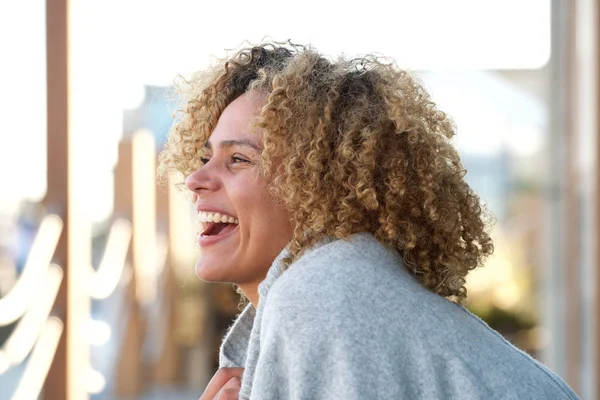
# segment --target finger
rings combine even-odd
[[[223,387],[230,379],[234,377],[241,378],[244,370],[243,368],[220,368],[215,374],[211,380],[208,384],[204,392],[199,400],[212,400]]]
[[[241,379],[237,377],[234,377],[229,380],[217,394],[214,400],[238,400],[240,388],[241,388]]]

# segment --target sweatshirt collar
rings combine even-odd
[[[287,245],[275,259],[268,271],[264,279],[258,286],[259,300],[256,310],[251,303],[247,305],[237,318],[226,334],[221,346],[219,360],[220,367],[237,367],[246,368],[247,367],[249,345],[253,328],[255,324],[255,320],[258,314],[260,320],[268,292],[278,278],[282,275],[283,271],[284,260],[291,255]],[[313,246],[299,257],[305,257],[315,253],[316,249],[335,240],[331,237],[327,236]]]
[[[244,367],[245,365],[250,337],[257,311],[252,304],[248,304],[242,311],[228,331],[221,346],[219,367]],[[283,263],[284,259],[290,256],[289,248],[285,247],[278,255],[267,272],[265,279],[260,283],[258,288],[259,296],[258,310],[262,309],[269,290],[274,283],[282,275]]]

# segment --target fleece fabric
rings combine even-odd
[[[276,259],[259,287],[260,300],[256,310],[250,304],[243,310],[228,332],[221,347],[220,367],[245,367],[239,398],[252,400],[385,399],[516,399],[578,399],[573,391],[556,375],[543,365],[515,347],[465,308],[429,291],[406,270],[399,253],[383,245],[370,234],[355,234],[348,240],[327,240],[307,251],[282,274],[282,261],[289,253],[285,248]]]

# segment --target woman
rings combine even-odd
[[[465,172],[449,140],[456,132],[450,119],[436,107],[422,87],[409,74],[374,58],[328,60],[313,49],[289,44],[266,44],[242,50],[190,80],[190,98],[172,130],[161,159],[161,172],[176,170],[186,176],[185,185],[191,191],[200,222],[198,276],[207,282],[234,282],[249,302],[229,331],[221,347],[220,368],[201,399],[226,398],[257,399],[573,399],[577,396],[551,371],[517,349],[458,304],[466,297],[465,276],[493,252],[486,215],[477,196],[463,180]]]

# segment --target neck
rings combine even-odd
[[[252,282],[241,283],[237,284],[237,285],[242,292],[248,299],[254,308],[257,309],[260,297],[259,291],[258,290],[259,284],[268,279],[271,268],[281,268],[282,261],[285,256],[289,255],[289,251],[282,249],[279,255],[275,259],[269,268],[266,268],[262,273],[259,279]],[[268,284],[269,287],[279,274],[274,272]]]
[[[259,298],[258,287],[258,283],[251,283],[247,284],[242,284],[238,285],[238,286],[243,293],[248,299],[254,308],[257,309],[258,305]]]

